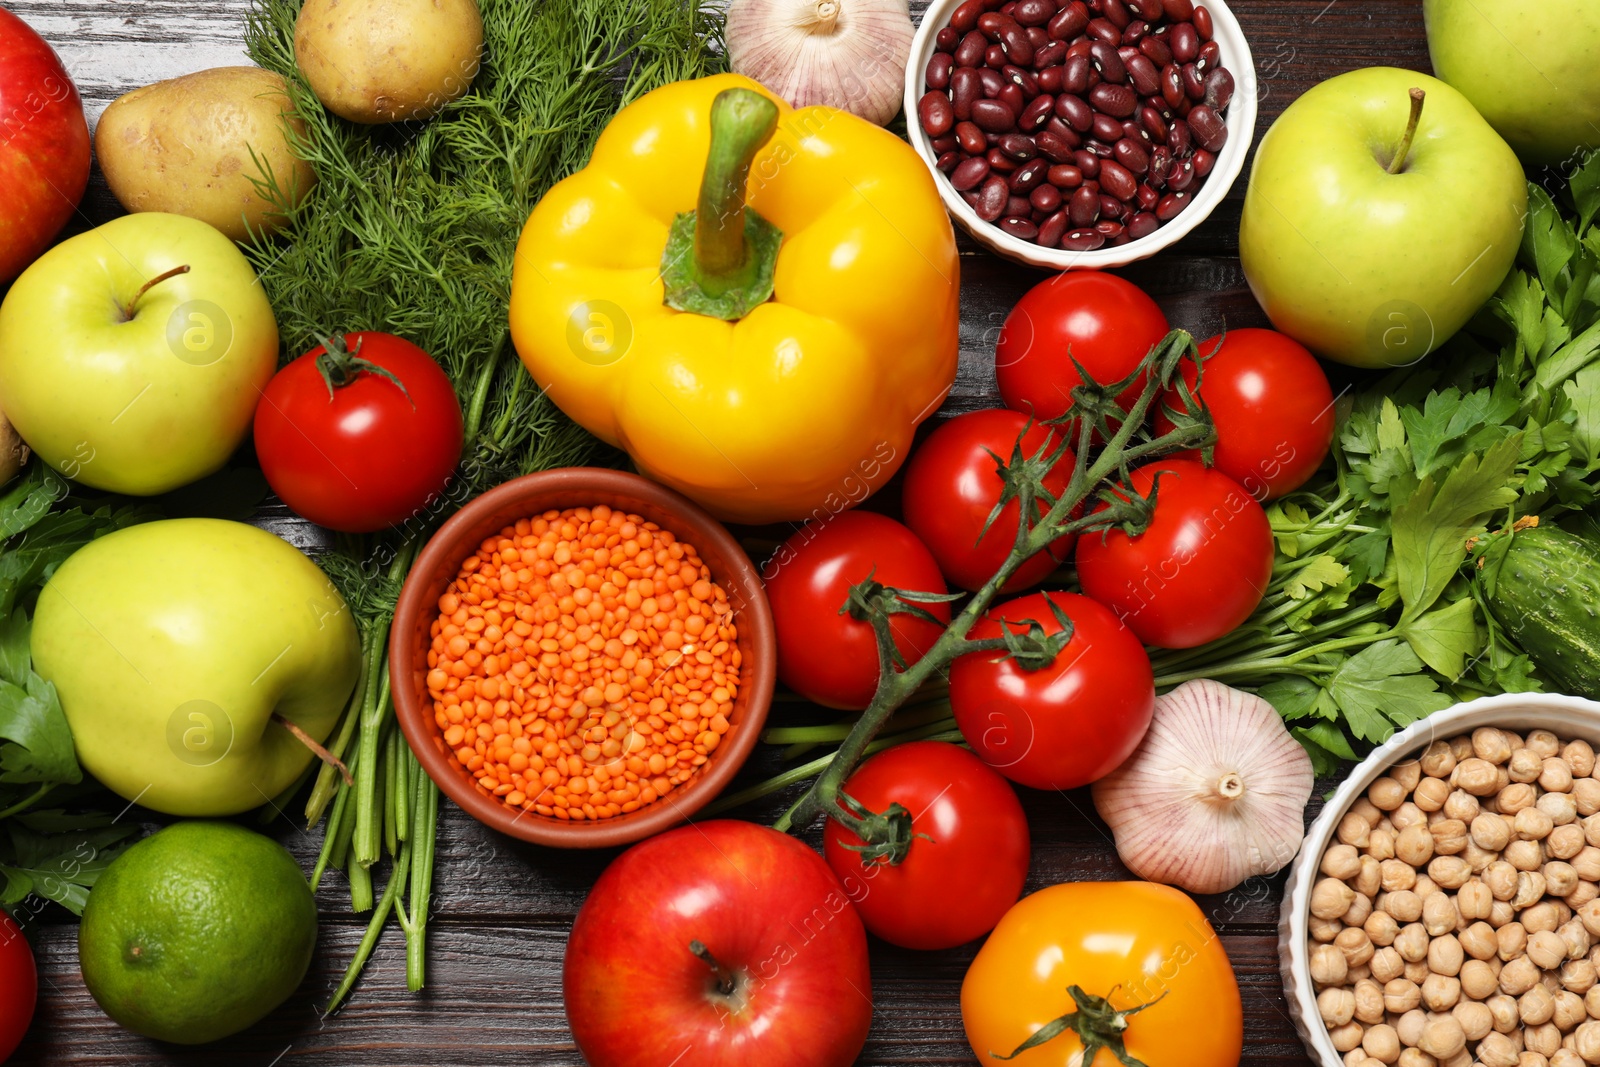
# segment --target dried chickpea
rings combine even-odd
[[[1559,754],[1569,767],[1575,778],[1586,778],[1593,774],[1596,762],[1595,752],[1589,742],[1581,739],[1575,739],[1564,746]]]
[[[1370,916],[1374,908],[1373,899],[1358,893],[1352,902],[1351,907],[1339,921],[1349,926],[1362,926]]]
[[[1600,1064],[1600,1023],[1591,1021],[1582,1024],[1573,1031],[1574,1042],[1572,1048],[1586,1064]]]
[[[1478,921],[1471,924],[1458,935],[1458,941],[1466,957],[1479,960],[1486,960],[1496,955],[1498,951],[1498,943],[1495,931],[1489,924],[1483,921]]]
[[[1459,1002],[1462,987],[1458,978],[1431,972],[1420,985],[1422,1003],[1431,1011],[1436,1012],[1449,1011]]]
[[[1457,818],[1448,818],[1431,824],[1428,829],[1432,840],[1432,850],[1436,857],[1457,855],[1466,848],[1467,840],[1467,823]]]
[[[1549,1062],[1547,1058],[1543,1055],[1525,1050],[1519,1057],[1517,1061],[1517,1067],[1548,1067]]]
[[[1421,1036],[1422,1031],[1427,1019],[1427,1014],[1419,1008],[1406,1012],[1393,1021],[1394,1026],[1403,1046],[1414,1047]]]
[[[1428,935],[1435,937],[1452,932],[1459,928],[1461,919],[1453,898],[1445,893],[1436,893],[1424,899],[1422,923]]]
[[[1593,882],[1600,882],[1600,849],[1590,843],[1569,861],[1582,880]]]
[[[1533,1024],[1526,1026],[1523,1032],[1523,1042],[1524,1050],[1545,1057],[1555,1052],[1561,1047],[1562,1035],[1559,1029],[1551,1022],[1547,1021],[1540,1024]]]
[[[1587,992],[1584,997],[1586,1012],[1591,1019],[1600,1020],[1600,985],[1596,985]]]
[[[1474,874],[1481,874],[1492,863],[1499,859],[1499,852],[1482,848],[1469,837],[1465,847],[1460,856],[1467,864],[1470,871]]]
[[[1419,986],[1424,982],[1431,973],[1425,959],[1414,962],[1407,962],[1405,969],[1402,976],[1413,983]]]
[[[1538,781],[1539,786],[1548,792],[1567,793],[1572,789],[1574,781],[1573,771],[1563,759],[1552,755],[1544,760],[1542,772]]]
[[[1527,941],[1526,928],[1519,922],[1513,922],[1497,929],[1497,939],[1499,943],[1499,950],[1497,954],[1500,960],[1507,963],[1516,958],[1525,954]]]
[[[1595,815],[1587,816],[1580,821],[1585,831],[1587,845],[1595,846],[1600,845],[1600,812]]]
[[[1355,846],[1341,843],[1332,846],[1325,852],[1319,867],[1321,873],[1329,877],[1343,881],[1354,877],[1359,873],[1361,865],[1359,852]]]
[[[1372,943],[1380,948],[1391,945],[1400,928],[1395,918],[1386,911],[1374,909],[1361,926]]]
[[[1366,965],[1349,968],[1346,979],[1347,986],[1356,982],[1370,979],[1370,967]]]
[[[1583,1062],[1576,1052],[1564,1046],[1549,1059],[1548,1067],[1582,1067]]]
[[[1600,972],[1590,959],[1576,959],[1569,961],[1561,967],[1560,978],[1562,986],[1567,990],[1581,997],[1594,987]]]
[[[1454,1006],[1451,1013],[1462,1027],[1467,1042],[1477,1042],[1493,1031],[1493,1017],[1487,1006],[1474,1000],[1464,1000]]]
[[[1450,793],[1450,786],[1444,779],[1432,777],[1422,779],[1414,791],[1412,802],[1422,811],[1431,815],[1440,811]]]
[[[1397,1067],[1437,1067],[1437,1060],[1431,1056],[1414,1047],[1408,1046],[1402,1048],[1400,1056],[1397,1062]]]
[[[1580,879],[1577,887],[1563,899],[1563,902],[1575,911],[1596,899],[1600,897],[1600,886]]]
[[[1374,828],[1378,826],[1383,817],[1383,812],[1374,805],[1366,797],[1359,797],[1351,805],[1350,812],[1357,815],[1366,820],[1369,826]]]
[[[1564,921],[1558,904],[1553,901],[1541,900],[1540,902],[1523,909],[1518,919],[1530,935],[1543,931],[1554,931]]]
[[[1423,900],[1412,890],[1400,890],[1386,895],[1381,909],[1402,924],[1413,923],[1421,917],[1423,909]]]
[[[1414,824],[1402,830],[1397,836],[1394,843],[1394,852],[1397,862],[1403,862],[1412,868],[1414,881],[1415,870],[1424,866],[1433,858],[1434,846],[1434,837],[1430,827],[1425,824]]]
[[[1364,1028],[1361,1024],[1352,1021],[1329,1030],[1329,1036],[1335,1048],[1342,1053],[1348,1052],[1361,1046]]]
[[[1534,986],[1519,998],[1519,1017],[1525,1026],[1539,1026],[1549,1022],[1554,1013],[1555,1003],[1553,995],[1541,983]]]
[[[1527,806],[1518,811],[1513,820],[1512,830],[1522,839],[1528,841],[1540,841],[1549,835],[1554,826],[1553,818],[1535,806]]]
[[[1555,931],[1567,946],[1567,958],[1574,961],[1585,958],[1593,946],[1594,940],[1580,919],[1574,917],[1561,924]]]
[[[1524,747],[1513,752],[1507,763],[1507,773],[1513,783],[1533,783],[1537,781],[1543,769],[1543,756],[1534,750]]]
[[[1492,909],[1494,897],[1488,886],[1479,878],[1471,878],[1458,890],[1456,902],[1461,918],[1469,923],[1478,920],[1488,919]]]
[[[1313,940],[1320,943],[1331,943],[1346,926],[1341,919],[1320,919],[1313,916],[1309,919],[1308,930]]]
[[[1386,1023],[1380,1023],[1367,1029],[1363,1035],[1362,1048],[1369,1056],[1386,1064],[1392,1064],[1398,1059],[1400,1051],[1400,1041],[1394,1028]]]
[[[1310,911],[1313,916],[1322,919],[1339,919],[1347,913],[1356,893],[1342,881],[1334,878],[1324,878],[1314,886],[1310,902]]]
[[[1380,826],[1371,831],[1368,845],[1365,851],[1366,855],[1382,863],[1394,857],[1395,832],[1388,828]]]
[[[1472,840],[1483,849],[1497,852],[1504,848],[1512,836],[1512,828],[1509,822],[1500,815],[1492,812],[1481,812],[1471,823],[1470,832]]]
[[[1542,970],[1553,970],[1567,959],[1567,945],[1555,932],[1546,930],[1542,930],[1529,935],[1526,958],[1535,966]]]
[[[1387,892],[1410,889],[1414,887],[1417,877],[1417,865],[1398,858],[1383,859],[1380,864],[1381,887]],[[1422,836],[1428,840],[1431,852],[1431,838],[1424,829]]]
[[[1498,989],[1498,976],[1492,967],[1486,962],[1476,959],[1465,961],[1459,975],[1464,996],[1474,1001],[1481,1001],[1492,995]]]
[[[1314,982],[1320,986],[1339,985],[1347,979],[1348,967],[1343,951],[1332,945],[1317,945],[1310,954],[1310,973]]]
[[[1477,1060],[1485,1067],[1517,1067],[1520,1053],[1515,1042],[1504,1034],[1496,1032],[1486,1036],[1479,1045],[1477,1051]]]
[[[1582,827],[1570,821],[1566,824],[1556,825],[1545,842],[1546,851],[1555,859],[1569,860],[1576,856],[1586,844]]]
[[[1403,975],[1406,961],[1394,947],[1385,947],[1376,951],[1369,965],[1373,980],[1379,983],[1385,983]]]
[[[1504,816],[1514,816],[1523,810],[1534,805],[1539,792],[1534,784],[1510,783],[1498,792],[1495,799],[1495,807]]]
[[[1512,747],[1505,732],[1493,727],[1483,727],[1474,731],[1471,736],[1471,745],[1475,758],[1494,764],[1506,763],[1512,753]]]
[[[1330,1028],[1343,1025],[1353,1018],[1355,1007],[1355,995],[1351,990],[1340,988],[1327,988],[1320,992],[1317,999],[1319,1013],[1325,1024]]]
[[[1511,901],[1514,908],[1528,909],[1543,899],[1546,887],[1543,872],[1537,870],[1519,872],[1517,893]],[[1528,926],[1528,918],[1525,914],[1522,918],[1524,926]]]
[[[1570,793],[1546,792],[1539,797],[1536,806],[1539,810],[1550,816],[1553,826],[1560,827],[1573,823],[1577,816],[1577,801]]]
[[[1480,758],[1474,757],[1459,762],[1450,781],[1459,790],[1478,798],[1490,796],[1500,791],[1499,775],[1503,772],[1493,764]]]
[[[1436,975],[1453,977],[1459,974],[1465,958],[1465,953],[1458,939],[1452,934],[1447,933],[1433,938],[1428,948],[1427,961],[1430,968]]]
[[[1385,1011],[1382,987],[1377,981],[1367,978],[1356,982],[1352,991],[1352,1014],[1357,1021],[1369,1025],[1384,1021]]]
[[[1366,934],[1360,927],[1348,927],[1335,938],[1333,943],[1344,953],[1348,968],[1354,969],[1368,964],[1375,952],[1375,948]]]
[[[1370,897],[1375,897],[1381,889],[1381,876],[1379,862],[1370,856],[1363,856],[1361,870],[1354,880],[1353,887],[1358,893]]]
[[[1419,1049],[1441,1060],[1447,1059],[1463,1051],[1465,1047],[1465,1036],[1461,1026],[1451,1015],[1431,1017],[1425,1024],[1417,1045]]]
[[[1513,840],[1503,849],[1503,859],[1520,871],[1536,871],[1542,866],[1544,859],[1540,845],[1536,841],[1522,840]]]
[[[1554,1008],[1552,1021],[1559,1031],[1565,1033],[1584,1020],[1587,1014],[1581,995],[1566,989],[1564,989],[1554,994]]]
[[[1516,913],[1514,907],[1509,901],[1496,900],[1491,911],[1488,921],[1496,930],[1514,920]]]
[[[1425,873],[1419,873],[1416,884],[1412,891],[1421,899],[1425,900],[1429,896],[1440,891],[1436,883]]]
[[[1458,760],[1449,742],[1438,740],[1431,743],[1419,759],[1419,764],[1423,773],[1434,778],[1447,778],[1452,772]]]
[[[1384,776],[1375,780],[1368,789],[1367,796],[1373,806],[1382,811],[1391,812],[1399,808],[1406,798],[1407,788],[1391,776]]]
[[[1551,860],[1541,869],[1546,885],[1546,893],[1553,897],[1564,897],[1575,891],[1580,881],[1575,869],[1568,863],[1560,860]]]
[[[1578,816],[1587,817],[1600,811],[1600,782],[1590,776],[1575,780],[1572,793]]]
[[[1487,998],[1484,1002],[1495,1018],[1494,1029],[1501,1034],[1513,1032],[1521,1025],[1516,998],[1503,993],[1499,993]]]
[[[1519,871],[1503,860],[1498,860],[1485,869],[1480,876],[1483,883],[1491,892],[1495,899],[1508,901],[1514,897],[1516,892]]]
[[[1429,862],[1427,869],[1428,875],[1436,885],[1447,890],[1455,890],[1465,884],[1472,874],[1469,864],[1457,855],[1438,855]]]
[[[1397,936],[1393,946],[1407,963],[1412,963],[1424,960],[1431,940],[1427,931],[1421,923],[1412,923],[1403,928]]]
[[[1398,782],[1408,794],[1413,791],[1419,783],[1423,775],[1420,759],[1410,759],[1394,764],[1389,771],[1389,776]]]
[[[1600,899],[1586,904],[1577,910],[1577,917],[1591,934],[1595,936],[1600,936]]]
[[[1459,821],[1464,824],[1469,823],[1480,813],[1481,808],[1477,797],[1459,788],[1454,788],[1445,801],[1442,810],[1447,819]]]
[[[1372,827],[1365,819],[1353,813],[1348,813],[1341,820],[1336,831],[1336,837],[1342,843],[1358,849],[1365,848],[1368,843]]]
[[[1506,963],[1499,975],[1499,990],[1510,997],[1519,997],[1540,982],[1540,968],[1528,956],[1523,955]]]

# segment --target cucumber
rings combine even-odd
[[[1508,635],[1526,651],[1536,666],[1567,693],[1600,699],[1600,543],[1554,526],[1541,525],[1513,533],[1502,557],[1482,584],[1491,614]]]

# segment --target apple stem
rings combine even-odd
[[[145,282],[123,309],[125,321],[131,320],[134,316],[136,307],[141,298],[153,287],[176,276],[189,273],[191,269],[190,265],[184,264],[173,268]]]
[[[324,763],[336,768],[342,776],[347,787],[354,785],[354,778],[345,764],[307,734],[297,725],[275,711],[271,716],[272,720],[283,726],[294,738],[304,745]]]
[[[689,948],[692,953],[707,964],[713,971],[717,980],[717,991],[721,996],[730,997],[736,992],[736,983],[732,974],[710,951],[701,941],[695,939],[690,942]]]
[[[1410,113],[1407,125],[1396,152],[1387,169],[1389,174],[1397,174],[1403,169],[1414,140],[1419,123],[1426,92],[1418,86],[1409,90],[1410,106]]]

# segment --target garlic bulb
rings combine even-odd
[[[796,107],[822,104],[844,109],[881,126],[887,124],[900,109],[906,67],[914,31],[909,14],[908,0],[734,0],[727,9],[724,33],[731,69],[757,81]]]
[[[1304,835],[1304,812],[1315,778],[1309,757],[1267,701],[1208,679],[1185,683],[1157,700],[1153,721],[1140,747],[1123,765],[1092,786],[1095,806],[1112,830],[1123,863],[1139,877],[1203,894],[1228,891],[1254,875],[1275,873],[1295,858]]]

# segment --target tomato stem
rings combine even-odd
[[[155,286],[174,277],[189,273],[191,269],[190,265],[184,264],[168,270],[146,281],[122,309],[124,321],[131,321],[135,316],[137,305],[146,293]]]
[[[330,402],[334,399],[336,390],[348,386],[364,372],[383,378],[398,388],[415,410],[415,405],[404,385],[396,375],[387,369],[360,356],[363,340],[358,336],[354,349],[349,349],[346,337],[340,333],[317,338],[324,350],[316,359],[315,365],[328,390]]]
[[[1104,998],[1089,993],[1074,984],[1068,990],[1076,1006],[1075,1010],[1044,1025],[1007,1055],[992,1051],[989,1056],[1003,1061],[1012,1059],[1069,1031],[1077,1035],[1083,1050],[1077,1061],[1084,1067],[1092,1067],[1101,1048],[1109,1050],[1124,1067],[1146,1067],[1143,1063],[1126,1052],[1124,1035],[1129,1027],[1129,1018],[1159,1003],[1166,996],[1166,990],[1154,1000],[1126,1010],[1115,1009],[1109,1001],[1119,987],[1113,987]]]

